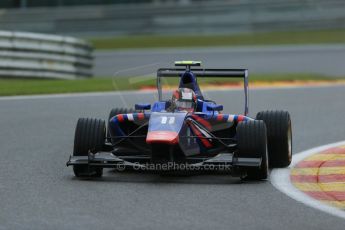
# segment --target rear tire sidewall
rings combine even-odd
[[[285,167],[289,166],[291,162],[292,158],[292,134],[291,119],[289,113],[286,111],[265,111],[257,113],[256,120],[262,120],[265,122],[267,129],[268,151],[270,164],[269,165],[270,168]]]

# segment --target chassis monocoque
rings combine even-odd
[[[101,119],[85,118],[80,118],[76,126],[73,155],[68,159],[67,166],[72,165],[76,177],[100,177],[103,173],[103,168],[124,168],[151,169],[158,171],[219,170],[229,171],[231,175],[256,180],[267,179],[269,168],[280,167],[286,167],[290,164],[292,156],[292,141],[291,122],[289,113],[285,111],[264,111],[257,114],[255,119],[248,116],[248,71],[244,69],[202,69],[199,62],[175,62],[176,68],[162,68],[157,71],[157,84],[159,100],[153,104],[136,104],[134,109],[113,109],[110,113],[108,123]],[[244,79],[245,104],[244,114],[222,114],[223,106],[204,98],[197,83],[197,77],[235,77]],[[162,89],[160,81],[162,77],[176,77],[180,78],[179,88],[188,88],[193,90],[197,97],[197,105],[194,112],[178,111],[169,111],[170,100],[162,100]]]

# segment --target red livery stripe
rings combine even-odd
[[[144,118],[144,113],[138,113],[137,115],[139,120],[143,120]]]
[[[205,139],[204,137],[197,127],[196,127],[192,124],[190,124],[190,126],[193,132],[196,136],[201,137],[200,139],[199,139],[206,148],[208,148],[212,147],[212,144],[208,141],[210,140]]]
[[[209,130],[211,130],[211,124],[206,120],[198,116],[193,114],[192,117],[194,119],[199,123],[203,125],[203,126]]]
[[[217,117],[217,121],[222,121],[223,119],[223,114],[218,114]]]
[[[179,140],[179,137],[177,132],[171,131],[150,131],[152,132],[148,132],[146,139],[146,143],[150,144],[155,143],[160,143],[173,144],[177,144]]]
[[[123,114],[119,114],[118,116],[117,114],[117,118],[119,122],[123,122],[124,120]]]
[[[244,120],[244,116],[242,115],[238,115],[237,121],[240,122]]]

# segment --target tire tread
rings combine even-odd
[[[90,151],[97,151],[95,152],[101,151],[105,140],[105,121],[100,119],[86,118],[79,118],[77,124],[75,134],[73,154],[75,156],[87,156]],[[75,175],[78,177],[90,176],[95,177],[102,177],[103,168],[95,168],[86,166],[82,166],[74,165],[73,168]]]

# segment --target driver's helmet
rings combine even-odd
[[[196,108],[197,102],[197,98],[195,93],[192,89],[186,88],[179,88],[179,89],[173,92],[172,101],[171,101],[173,109],[180,111],[194,112],[194,111]]]

